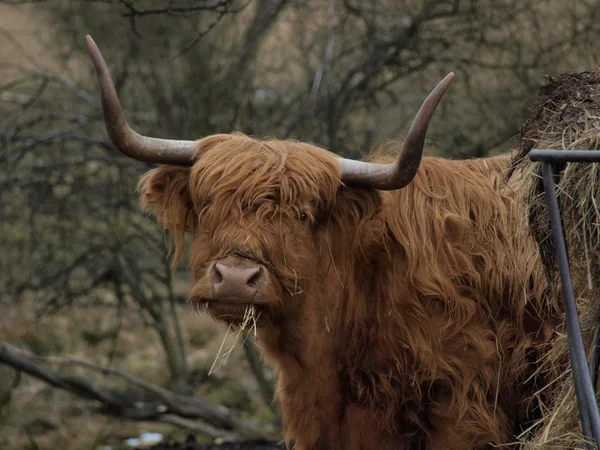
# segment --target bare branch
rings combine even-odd
[[[331,68],[334,55],[334,25],[333,21],[335,4],[331,2],[328,9],[329,19],[326,50],[323,61],[316,72],[314,77],[309,100],[312,105],[312,115],[315,111],[317,98],[323,78]]]
[[[216,26],[227,13],[227,10],[220,13],[217,17],[202,30],[198,32],[196,36],[182,48],[172,55],[167,58],[168,63],[169,62],[179,57],[195,46],[198,42]]]
[[[143,16],[164,14],[173,15],[188,15],[205,11],[212,11],[221,12],[225,9],[229,8],[236,0],[218,0],[213,3],[209,3],[197,1],[193,1],[187,4],[175,4],[172,2],[168,2],[166,6],[150,8],[140,8],[136,6],[134,1],[128,0],[120,0],[120,3],[124,5],[128,10],[128,12],[122,14],[126,17],[135,16]]]
[[[159,422],[165,423],[173,425],[189,430],[197,431],[213,438],[220,438],[224,437],[222,431],[210,425],[201,422],[195,421],[175,415],[171,414],[164,414],[159,418]]]
[[[109,415],[114,415],[134,420],[154,420],[183,426],[205,433],[213,438],[219,437],[231,440],[256,436],[253,432],[230,414],[225,407],[216,407],[207,403],[199,397],[187,397],[173,393],[153,384],[115,369],[99,366],[72,358],[50,357],[42,357],[32,354],[13,346],[9,343],[0,341],[0,362],[40,379],[53,386],[65,390],[82,397],[99,401],[102,405],[100,412]],[[98,385],[83,377],[65,374],[43,366],[42,363],[75,365],[107,375],[117,376],[156,395],[157,399],[152,400],[136,398],[108,387]],[[199,418],[209,423],[202,425],[184,419],[194,419]],[[188,426],[192,423],[196,426]]]

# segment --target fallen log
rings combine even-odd
[[[99,366],[77,359],[57,357],[43,357],[29,353],[6,342],[0,341],[0,362],[29,375],[42,380],[52,386],[69,392],[80,397],[100,402],[99,413],[138,421],[155,421],[171,424],[198,432],[213,439],[228,441],[238,441],[257,437],[257,433],[233,416],[225,406],[211,405],[198,396],[185,396],[171,392],[161,387],[113,368]],[[67,374],[45,366],[51,364],[78,366],[107,375],[117,376],[147,392],[125,391],[99,385],[84,377]]]

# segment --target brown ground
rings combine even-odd
[[[18,386],[11,393],[11,400],[0,412],[0,449],[13,450],[31,448],[30,439],[34,440],[40,449],[93,450],[109,444],[115,450],[126,449],[123,443],[126,439],[138,437],[143,431],[163,433],[165,441],[184,443],[190,431],[162,423],[123,421],[95,413],[95,404],[66,392],[50,388],[46,383],[28,376],[23,376]],[[106,355],[113,344],[111,338],[97,340],[115,327],[117,322],[116,308],[103,305],[61,310],[55,314],[36,315],[36,307],[26,302],[17,304],[9,302],[0,305],[0,339],[31,352],[43,355],[65,355],[102,365],[108,365]],[[208,377],[208,370],[214,361],[225,335],[223,327],[206,316],[194,314],[186,303],[180,307],[180,315],[195,392],[214,404],[223,404],[236,414],[260,428],[268,427],[272,420],[272,415],[260,397],[257,385],[239,343],[224,366]],[[162,386],[167,386],[168,377],[163,354],[155,332],[144,324],[133,305],[123,316],[123,328],[118,338],[112,367]],[[126,389],[132,387],[117,378],[103,377],[82,369],[76,369],[74,374],[89,377],[91,381],[119,389]],[[0,364],[0,394],[4,384],[12,382],[14,372]],[[181,446],[164,446],[156,448],[187,449],[221,448],[225,450],[237,447],[225,446]],[[245,448],[267,449],[275,447],[253,445]],[[211,442],[202,436],[196,436],[199,442]],[[225,347],[232,341],[229,337]]]

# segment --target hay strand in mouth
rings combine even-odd
[[[221,355],[223,348],[233,326],[234,324],[230,323],[210,370],[209,371],[209,376],[218,371],[221,367],[225,365],[236,346],[236,343],[241,342],[240,338],[247,327],[250,325],[250,330],[254,330],[254,334],[256,337],[257,327],[257,322],[261,312],[256,313],[256,307],[252,304],[247,304],[242,321],[235,333],[232,344],[228,346],[222,356]]]
[[[215,365],[216,365],[226,340],[229,335],[230,329],[231,331],[232,324],[229,324],[229,326],[220,346],[216,356],[210,369],[208,374],[209,376],[216,372],[223,364],[223,363],[219,364],[219,365],[215,370]]]

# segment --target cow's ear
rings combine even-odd
[[[162,166],[147,173],[139,180],[138,187],[141,207],[145,210],[156,214],[158,222],[162,227],[178,234],[195,229],[195,217],[193,205],[189,190],[190,167],[177,166]]]

